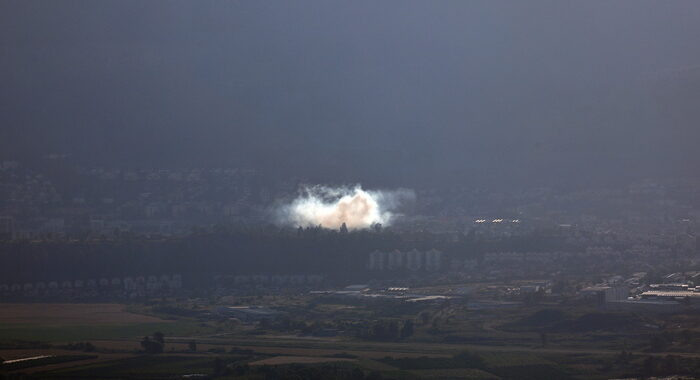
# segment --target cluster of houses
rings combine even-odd
[[[370,271],[422,271],[435,272],[441,270],[443,263],[444,255],[441,251],[434,249],[424,252],[414,249],[407,252],[396,250],[389,252],[375,251],[370,253],[368,267]]]
[[[107,295],[125,296],[130,298],[148,296],[155,296],[169,293],[182,287],[182,278],[180,274],[175,275],[120,277],[92,279],[82,280],[83,279],[58,281],[0,284],[0,295],[10,297],[35,297],[39,296],[92,297]]]
[[[319,285],[324,281],[325,277],[319,274],[255,274],[251,275],[237,275],[217,276],[215,279],[218,285],[225,287],[268,286],[290,286]]]
[[[567,260],[573,258],[589,258],[622,259],[629,252],[616,250],[608,246],[595,246],[588,247],[583,251],[537,251],[533,252],[517,251],[509,251],[489,252],[484,255],[483,260],[484,265],[495,264],[500,265],[513,263],[513,264],[529,262],[534,263],[548,263],[557,260]]]

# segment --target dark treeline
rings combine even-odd
[[[233,229],[194,233],[186,237],[155,239],[133,237],[114,240],[58,241],[14,241],[0,243],[0,274],[3,283],[27,281],[45,281],[71,279],[83,279],[113,276],[178,273],[185,274],[256,274],[260,273],[301,274],[325,274],[339,279],[360,277],[366,270],[368,254],[375,250],[421,250],[438,249],[453,257],[473,257],[478,259],[486,252],[497,250],[528,251],[545,251],[563,248],[563,240],[554,235],[545,234],[494,240],[483,240],[470,235],[436,234],[423,232],[399,233],[388,231],[358,231],[345,233],[317,228],[293,230],[273,228]]]

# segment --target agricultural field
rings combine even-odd
[[[173,336],[210,332],[211,330],[196,321],[175,318],[165,319],[157,316],[134,312],[133,307],[120,304],[50,304],[32,303],[30,304],[0,304],[0,357],[4,360],[3,371],[27,373],[56,370],[69,367],[84,366],[107,361],[121,360],[139,355],[141,348],[139,342],[141,338],[157,331]],[[95,344],[100,339],[111,339],[108,344]],[[122,348],[111,346],[121,341],[127,344]]]
[[[172,319],[168,320],[153,316],[131,312],[126,305],[114,304],[49,304],[33,303],[31,304],[0,304],[0,342],[16,340],[23,341],[37,341],[54,343],[111,338],[130,338],[148,335],[156,331],[162,331],[170,335],[185,334],[185,335],[205,331],[197,323],[192,321]]]
[[[0,303],[0,324],[20,324],[50,326],[98,324],[119,324],[152,323],[162,322],[162,319],[142,314],[138,314],[127,311],[127,306],[120,304],[112,304],[108,303],[100,304],[42,303],[28,303],[22,304]]]
[[[700,367],[700,356],[695,348],[696,316],[683,314],[665,318],[674,324],[661,329],[654,317],[607,313],[588,309],[543,305],[503,310],[472,310],[462,304],[416,306],[412,305],[359,304],[295,297],[286,304],[281,296],[269,299],[257,298],[248,302],[273,302],[280,314],[271,320],[245,322],[212,314],[217,305],[199,301],[123,305],[115,304],[3,304],[0,322],[0,357],[8,361],[37,358],[5,367],[4,372],[56,379],[120,378],[167,379],[193,374],[221,378],[261,379],[291,376],[358,379],[588,379],[636,376],[649,366],[659,374],[669,367],[691,373]],[[147,335],[151,342],[161,340],[158,350],[152,351],[143,341]],[[667,339],[658,347],[650,347],[650,338]]]

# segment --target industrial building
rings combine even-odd
[[[603,306],[611,302],[615,302],[620,301],[627,300],[629,293],[629,289],[625,286],[615,286],[598,285],[590,287],[581,290],[582,295],[593,295],[596,299],[598,305]]]

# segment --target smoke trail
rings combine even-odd
[[[364,229],[376,224],[389,225],[396,215],[392,211],[396,209],[402,201],[414,198],[414,193],[409,190],[383,191],[365,191],[358,185],[352,188],[346,187],[333,188],[324,186],[303,187],[300,191],[300,196],[289,204],[281,208],[281,222],[297,226],[315,226],[320,225],[327,228],[338,229],[344,222],[348,229]]]

